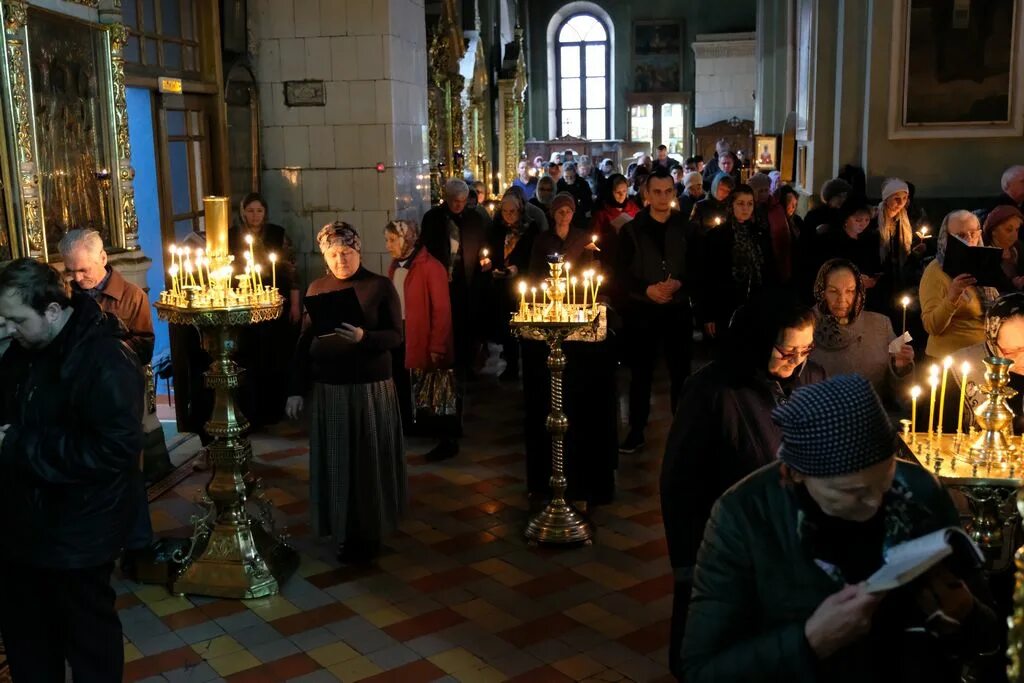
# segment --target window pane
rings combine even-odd
[[[572,19],[564,25],[560,31],[558,37],[558,41],[564,43],[580,42],[582,38],[573,23],[574,19]]]
[[[685,154],[685,149],[686,131],[683,105],[676,103],[666,103],[661,105],[662,129],[662,144],[667,145],[669,153]]]
[[[586,70],[587,76],[605,76],[606,64],[605,54],[606,46],[602,45],[589,45],[585,47],[586,53]]]
[[[201,142],[197,140],[192,142],[192,150],[194,187],[193,196],[196,200],[193,210],[202,210],[203,206],[199,200],[208,194],[205,190],[205,185],[203,177],[203,152]]]
[[[602,77],[597,78],[586,78],[586,104],[587,108],[602,108],[606,106],[606,79]]]
[[[179,0],[160,0],[161,10],[161,35],[177,36],[181,36],[181,14]]]
[[[587,120],[587,131],[586,138],[593,140],[601,140],[606,139],[606,110],[603,108],[599,109],[588,109],[586,114]]]
[[[635,105],[630,108],[630,140],[634,142],[653,142],[653,105]]]
[[[124,57],[127,62],[136,63],[138,62],[140,57],[139,50],[139,37],[132,35],[127,40],[124,50]]]
[[[164,57],[163,66],[173,69],[180,69],[182,64],[182,60],[181,45],[177,43],[163,42],[164,52]]]
[[[125,0],[122,5],[122,18],[125,25],[131,28],[137,28],[138,23],[137,13],[136,0]]]
[[[567,33],[567,30],[571,28],[573,33],[577,36],[574,40],[595,41],[602,41],[606,39],[607,34],[600,22],[592,16],[580,14],[573,17],[567,22],[560,35]],[[568,39],[563,42],[570,42]]]
[[[581,136],[581,112],[578,110],[563,110],[561,113],[561,136],[568,135]]]
[[[166,114],[167,124],[167,130],[168,136],[184,136],[186,132],[185,129],[185,115],[184,111],[178,110],[167,110]]]
[[[183,55],[183,69],[186,71],[198,71],[198,68],[196,64],[195,49],[191,47],[185,47]]]
[[[170,160],[170,164],[172,204],[172,213],[178,215],[189,213],[191,209],[190,181],[188,163],[187,143],[183,141],[168,142],[168,149]]]
[[[580,77],[580,48],[576,46],[564,47],[560,47],[560,73],[562,77]]]
[[[155,0],[142,0],[143,12],[143,30],[147,32],[156,32],[155,9]]]
[[[181,241],[193,231],[193,220],[189,218],[176,221],[174,224],[175,241]]]
[[[154,66],[158,64],[157,51],[158,46],[157,41],[150,39],[144,40],[145,51],[144,64]]]
[[[194,19],[192,9],[193,2],[190,0],[182,3],[183,17],[183,22],[182,26],[183,30],[182,34],[185,39],[193,39],[195,34],[194,23]]]
[[[581,107],[580,96],[580,78],[565,78],[561,80],[561,107],[564,109],[577,109]]]

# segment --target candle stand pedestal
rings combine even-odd
[[[173,558],[183,566],[172,580],[170,590],[176,594],[193,594],[240,599],[258,598],[278,594],[282,582],[298,567],[298,554],[275,534],[271,503],[264,495],[261,482],[248,468],[253,455],[250,442],[245,436],[250,424],[236,406],[235,393],[244,372],[233,360],[239,332],[245,326],[277,319],[282,313],[284,301],[275,290],[268,303],[254,303],[229,307],[193,307],[163,303],[156,304],[159,318],[171,323],[195,326],[201,334],[203,346],[213,360],[205,376],[205,385],[214,391],[214,408],[205,429],[215,439],[208,448],[211,471],[203,502],[207,509],[193,517],[194,531],[188,548]],[[247,507],[251,502],[259,509],[254,516]]]

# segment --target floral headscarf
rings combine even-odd
[[[420,233],[420,227],[416,221],[402,220],[395,220],[388,223],[385,227],[385,231],[396,235],[412,248],[418,242]]]
[[[816,302],[819,321],[815,328],[814,338],[816,346],[829,350],[838,350],[848,348],[854,341],[854,337],[849,331],[850,324],[861,314],[864,306],[866,295],[860,272],[855,264],[845,259],[836,258],[825,262],[819,270],[814,285],[814,297]],[[842,325],[830,311],[825,299],[828,276],[841,269],[847,269],[852,272],[856,283],[856,292],[847,325]]]
[[[322,253],[324,253],[333,246],[345,246],[350,248],[357,252],[361,252],[361,239],[357,231],[350,225],[343,221],[336,221],[332,223],[323,226],[317,235],[317,242]]]

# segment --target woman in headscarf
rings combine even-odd
[[[848,260],[857,266],[860,277],[867,299],[864,304],[871,300],[882,273],[882,264],[880,258],[880,245],[878,233],[868,229],[871,221],[871,207],[863,200],[853,197],[844,202],[838,213],[838,225],[829,227],[817,242],[819,247],[814,264],[817,269],[827,261],[838,258]]]
[[[597,235],[600,251],[597,255],[608,277],[616,259],[619,234],[623,226],[635,217],[639,210],[638,206],[628,197],[629,185],[627,179],[622,174],[614,173],[603,184],[606,193],[600,198],[600,207],[594,214],[589,230],[592,235]]]
[[[516,287],[523,276],[527,273],[534,240],[540,232],[539,226],[531,220],[525,211],[524,205],[516,193],[506,192],[488,230],[488,242],[490,250],[490,271],[493,281],[493,305],[489,307],[493,317],[491,324],[491,337],[502,344],[506,367],[499,378],[503,380],[515,380],[519,378],[519,345],[511,333],[509,323],[511,313],[516,310],[518,303]]]
[[[1019,240],[1019,231],[1024,219],[1024,215],[1015,206],[1001,205],[988,212],[982,228],[984,245],[1003,249],[1002,268],[1005,278],[1005,285],[999,287],[1003,291],[1012,291],[1024,289],[1024,251]]]
[[[920,261],[925,252],[926,245],[914,232],[907,210],[910,199],[910,188],[906,182],[898,178],[889,178],[884,181],[881,187],[882,201],[878,206],[872,227],[877,230],[879,241],[879,254],[882,274],[869,298],[869,308],[892,316],[896,308],[895,295],[917,283]]]
[[[948,213],[942,223],[937,239],[937,253],[935,259],[926,267],[920,283],[919,296],[924,327],[929,336],[926,351],[929,356],[938,359],[983,341],[985,337],[983,317],[987,309],[999,295],[993,288],[975,286],[976,279],[972,275],[965,273],[952,278],[944,272],[945,254],[949,238],[959,239],[971,246],[979,246],[981,242],[981,227],[977,217],[964,209]]]
[[[372,273],[361,265],[361,240],[355,229],[343,221],[323,226],[316,239],[330,272],[308,285],[307,310],[294,356],[291,394],[287,402],[287,414],[296,420],[304,407],[304,396],[311,392],[310,421],[310,497],[313,532],[318,536],[333,536],[341,562],[359,563],[370,561],[380,552],[382,542],[396,526],[406,506],[406,474],[400,410],[392,378],[392,352],[402,343],[402,316],[399,296],[388,278]],[[308,315],[309,298],[349,290],[353,291],[359,307],[358,321],[354,310],[343,311],[354,318],[331,331]]]
[[[532,204],[543,211],[549,227],[553,224],[552,214],[550,209],[551,203],[556,193],[556,183],[550,176],[544,175],[538,179],[534,196],[528,202]]]
[[[450,302],[446,268],[419,243],[419,225],[413,221],[397,220],[388,223],[384,229],[386,246],[392,258],[388,273],[399,297],[403,323],[404,343],[392,352],[393,377],[402,412],[403,427],[406,434],[415,433],[439,438],[439,444],[425,456],[428,461],[444,460],[448,453],[457,453],[459,432],[457,415],[450,418],[417,416],[414,412],[410,372],[419,373],[452,367],[454,363],[454,345]]]
[[[814,288],[817,320],[814,337],[815,347],[810,359],[821,365],[830,376],[856,373],[868,380],[879,395],[895,406],[906,393],[901,390],[913,371],[914,351],[910,345],[904,343],[897,354],[890,354],[888,348],[895,336],[888,316],[863,310],[865,299],[864,285],[858,267],[846,259],[833,259],[826,262],[819,270]]]
[[[705,237],[708,233],[726,222],[728,209],[727,202],[731,192],[735,189],[737,185],[731,176],[721,172],[712,179],[710,191],[705,198],[695,203],[690,218],[692,225],[692,232],[699,239]]]
[[[787,400],[796,387],[820,381],[826,376],[822,368],[808,358],[814,346],[814,314],[789,291],[763,291],[738,311],[718,356],[686,381],[667,441],[661,474],[661,504],[670,558],[676,581],[670,641],[671,670],[678,675],[678,652],[682,642],[693,569],[706,522],[716,498],[753,470],[774,460],[781,436],[769,417],[773,408]]]

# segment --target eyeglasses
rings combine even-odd
[[[776,344],[773,348],[775,352],[779,354],[779,356],[782,360],[791,361],[796,360],[801,358],[805,358],[811,354],[816,347],[813,343],[802,349],[785,350]]]

